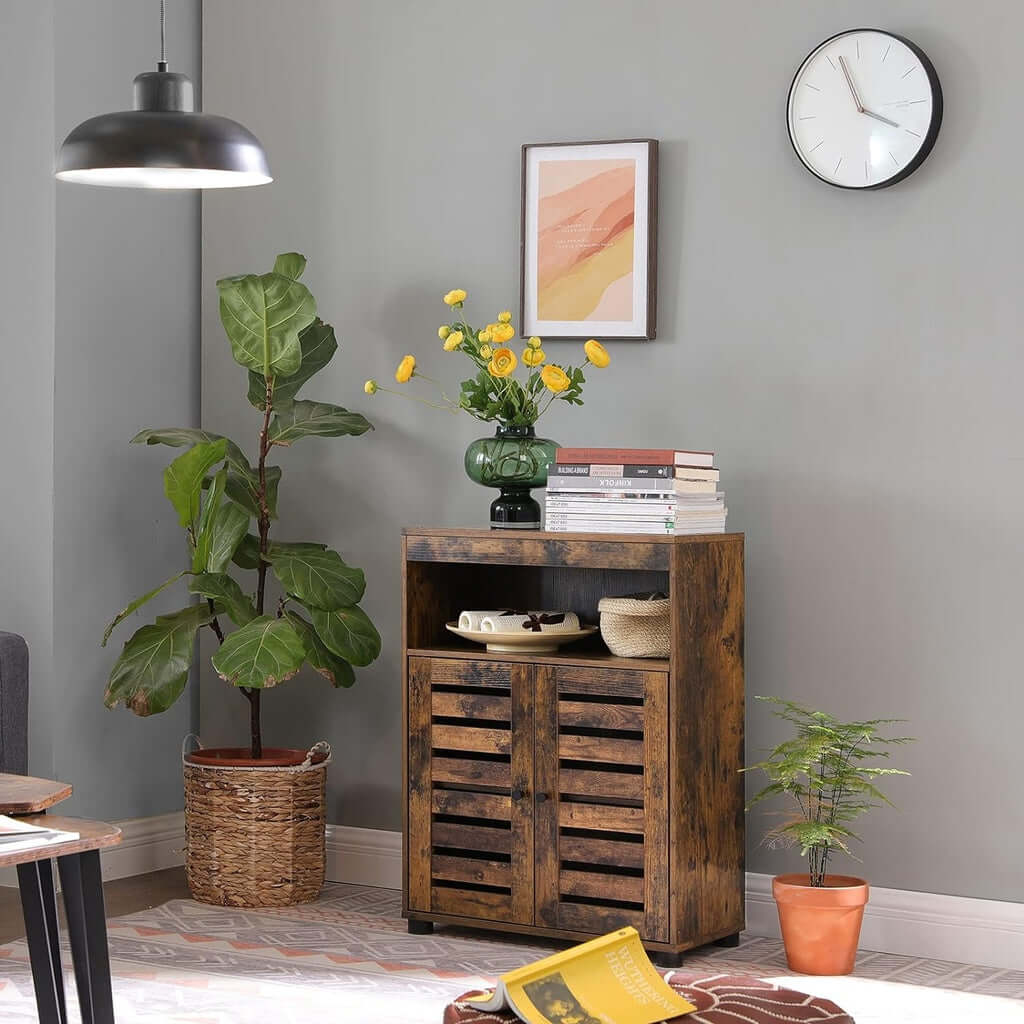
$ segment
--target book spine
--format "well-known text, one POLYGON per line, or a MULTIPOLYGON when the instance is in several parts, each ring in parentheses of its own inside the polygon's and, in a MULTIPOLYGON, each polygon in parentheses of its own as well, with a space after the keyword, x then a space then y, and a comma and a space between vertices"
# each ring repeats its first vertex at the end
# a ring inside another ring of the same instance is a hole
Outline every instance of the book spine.
POLYGON ((675 450, 659 449, 595 448, 563 448, 556 450, 556 463, 561 464, 607 464, 654 465, 675 466, 675 450))
POLYGON ((567 475, 569 476, 549 475, 547 485, 548 491, 644 491, 664 493, 673 493, 675 481, 671 478, 635 477, 602 477, 567 475))
POLYGON ((675 477, 675 469, 671 466, 648 464, 612 464, 590 463, 569 463, 556 465, 550 469, 557 476, 610 477, 631 477, 642 478, 646 477, 667 479, 675 477))

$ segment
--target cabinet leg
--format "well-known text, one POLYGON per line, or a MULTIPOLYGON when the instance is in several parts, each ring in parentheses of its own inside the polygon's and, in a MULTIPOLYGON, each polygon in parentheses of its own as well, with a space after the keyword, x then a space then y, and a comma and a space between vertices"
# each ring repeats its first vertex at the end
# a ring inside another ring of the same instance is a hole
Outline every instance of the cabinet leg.
POLYGON ((58 858, 58 866, 63 890, 74 969, 83 1024, 114 1024, 114 1016, 102 880, 99 851, 93 850, 58 858))
POLYGON ((17 872, 39 1020, 43 1024, 64 1024, 67 1020, 63 975, 60 956, 57 911, 51 860, 43 860, 17 865, 17 872))
POLYGON ((676 969, 682 966, 684 955, 682 952, 656 951, 649 950, 648 953, 652 961, 655 965, 664 969, 676 969))
POLYGON ((734 933, 714 941, 712 944, 717 947, 730 948, 737 948, 740 944, 740 933, 734 933))
POLYGON ((434 926, 433 922, 427 921, 409 919, 407 922, 407 930, 409 935, 428 935, 433 933, 434 926))

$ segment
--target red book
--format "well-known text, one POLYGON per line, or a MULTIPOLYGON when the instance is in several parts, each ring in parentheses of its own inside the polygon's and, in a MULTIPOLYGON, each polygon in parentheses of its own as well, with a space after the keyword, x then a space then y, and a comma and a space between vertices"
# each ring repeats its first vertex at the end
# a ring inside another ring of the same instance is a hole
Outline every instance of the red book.
POLYGON ((598 448, 582 448, 562 447, 556 451, 556 463, 575 463, 672 465, 712 468, 714 461, 714 452, 682 451, 663 449, 598 448))

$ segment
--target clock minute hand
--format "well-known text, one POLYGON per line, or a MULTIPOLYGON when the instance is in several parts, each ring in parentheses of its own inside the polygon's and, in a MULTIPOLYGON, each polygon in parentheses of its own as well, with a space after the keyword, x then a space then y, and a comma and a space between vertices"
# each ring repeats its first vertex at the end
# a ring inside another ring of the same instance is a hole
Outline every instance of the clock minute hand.
POLYGON ((860 112, 870 117, 893 127, 899 127, 898 123, 887 118, 881 115, 866 109, 861 109, 860 112))
POLYGON ((860 100, 844 58, 841 54, 838 59, 845 79, 858 112, 864 113, 865 109, 860 100))

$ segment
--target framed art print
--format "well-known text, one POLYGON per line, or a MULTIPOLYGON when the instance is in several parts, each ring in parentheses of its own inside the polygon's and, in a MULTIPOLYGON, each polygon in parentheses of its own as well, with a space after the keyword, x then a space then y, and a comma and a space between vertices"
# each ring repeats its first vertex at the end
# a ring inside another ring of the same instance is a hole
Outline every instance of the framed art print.
POLYGON ((521 329, 524 337, 535 335, 548 339, 601 338, 607 340, 654 339, 656 326, 657 140, 645 140, 524 145, 522 158, 521 329))

